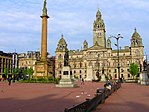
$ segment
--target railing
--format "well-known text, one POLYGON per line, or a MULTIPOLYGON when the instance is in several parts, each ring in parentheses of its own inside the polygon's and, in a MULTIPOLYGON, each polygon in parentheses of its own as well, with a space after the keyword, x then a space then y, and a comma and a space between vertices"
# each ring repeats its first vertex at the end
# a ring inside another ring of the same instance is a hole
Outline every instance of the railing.
POLYGON ((96 92, 96 94, 94 98, 90 99, 86 99, 86 101, 82 102, 82 103, 69 108, 65 108, 64 112, 90 112, 98 106, 99 104, 104 103, 106 98, 108 98, 109 95, 110 97, 110 95, 121 87, 121 83, 117 83, 113 85, 111 89, 112 90, 110 90, 106 88, 102 89, 98 89, 96 92))

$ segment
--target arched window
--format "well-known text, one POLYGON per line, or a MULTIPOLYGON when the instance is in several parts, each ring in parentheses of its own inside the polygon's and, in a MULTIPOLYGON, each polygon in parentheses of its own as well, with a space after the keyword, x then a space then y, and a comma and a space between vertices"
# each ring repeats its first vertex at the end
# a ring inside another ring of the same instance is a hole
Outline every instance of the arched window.
POLYGON ((130 76, 130 74, 128 74, 128 79, 130 76))
POLYGON ((59 68, 62 68, 62 64, 60 62, 58 65, 59 68))
POLYGON ((117 78, 117 74, 115 74, 115 78, 117 78))
POLYGON ((82 72, 80 69, 80 74, 82 72))
POLYGON ((139 56, 140 54, 139 50, 137 49, 135 52, 136 56, 139 56))
POLYGON ((85 68, 87 68, 86 62, 85 64, 85 68))
POLYGON ((80 69, 82 67, 82 63, 80 61, 80 69))
POLYGON ((61 53, 58 57, 59 61, 62 57, 62 56, 61 53))
POLYGON ((61 71, 59 71, 59 74, 61 74, 61 71))
POLYGON ((90 60, 89 65, 90 66, 92 66, 92 62, 90 60))
POLYGON ((76 68, 76 63, 74 63, 74 68, 76 68))

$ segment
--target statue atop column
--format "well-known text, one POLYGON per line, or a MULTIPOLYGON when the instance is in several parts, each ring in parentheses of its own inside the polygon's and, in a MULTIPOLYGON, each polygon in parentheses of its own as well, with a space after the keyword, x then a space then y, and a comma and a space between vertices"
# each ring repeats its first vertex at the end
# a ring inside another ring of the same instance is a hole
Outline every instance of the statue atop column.
POLYGON ((46 8, 46 0, 44 0, 44 8, 46 8))
POLYGON ((148 61, 144 60, 143 65, 144 71, 148 70, 147 69, 147 62, 148 61))
POLYGON ((68 51, 66 51, 64 57, 64 66, 68 66, 69 64, 69 55, 68 51))

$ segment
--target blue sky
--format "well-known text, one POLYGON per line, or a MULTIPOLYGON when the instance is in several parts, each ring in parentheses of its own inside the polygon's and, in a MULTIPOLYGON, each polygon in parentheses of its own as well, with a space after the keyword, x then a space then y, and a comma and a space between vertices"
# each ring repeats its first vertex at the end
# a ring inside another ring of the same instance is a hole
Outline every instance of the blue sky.
MULTIPOLYGON (((47 4, 48 14, 50 17, 48 20, 48 52, 55 56, 55 50, 57 46, 59 40, 63 34, 66 41, 69 49, 81 49, 84 40, 88 40, 89 46, 92 46, 93 40, 93 33, 92 28, 96 13, 99 7, 102 14, 102 17, 105 23, 106 29, 106 37, 112 35, 116 36, 119 32, 124 38, 120 40, 120 46, 123 47, 126 45, 129 46, 131 37, 134 31, 135 26, 139 34, 141 35, 145 49, 146 54, 149 54, 149 48, 148 44, 149 38, 148 39, 149 31, 148 33, 149 27, 149 0, 89 0, 47 0, 47 4)), ((42 12, 43 0, 0 0, 0 50, 6 52, 13 52, 15 51, 21 53, 29 51, 34 51, 40 49, 41 33, 41 20, 40 16, 42 12)), ((116 40, 112 39, 114 45, 115 41, 116 40)), ((112 48, 115 49, 115 47, 112 48)))

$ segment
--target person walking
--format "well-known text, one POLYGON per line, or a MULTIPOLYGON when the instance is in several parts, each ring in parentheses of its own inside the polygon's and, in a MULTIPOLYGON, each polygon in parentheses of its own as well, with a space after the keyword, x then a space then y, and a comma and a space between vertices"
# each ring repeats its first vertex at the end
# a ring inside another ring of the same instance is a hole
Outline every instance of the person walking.
POLYGON ((81 81, 81 85, 84 85, 84 78, 82 78, 81 81))
POLYGON ((10 86, 11 85, 12 75, 8 75, 8 85, 10 86))

